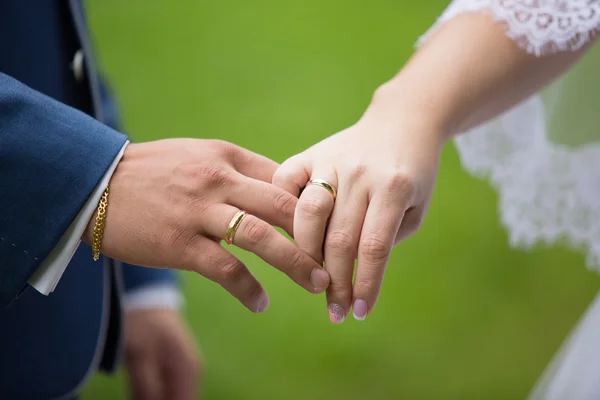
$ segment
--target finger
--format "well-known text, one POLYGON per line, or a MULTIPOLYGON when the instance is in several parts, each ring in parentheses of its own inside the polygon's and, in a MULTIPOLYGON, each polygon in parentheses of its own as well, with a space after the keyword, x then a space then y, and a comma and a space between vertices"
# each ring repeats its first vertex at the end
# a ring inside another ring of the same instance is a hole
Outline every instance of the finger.
POLYGON ((364 320, 376 303, 382 283, 385 271, 396 236, 402 222, 406 202, 388 195, 375 194, 369 205, 363 226, 359 245, 357 269, 353 292, 353 313, 356 320, 364 320))
POLYGON ((293 229, 294 215, 298 199, 293 195, 282 189, 272 184, 245 177, 241 177, 238 184, 231 188, 234 189, 228 193, 224 201, 226 203, 242 209, 274 226, 282 227, 288 234, 293 235, 293 229))
MULTIPOLYGON (((308 184, 302 193, 298 201, 294 218, 294 238, 299 248, 308 254, 319 263, 323 264, 323 246, 327 224, 334 207, 334 197, 327 189, 321 186, 312 184, 308 184)), ((316 168, 313 172, 312 178, 322 179, 329 183, 333 188, 337 188, 337 178, 335 172, 331 170, 327 171, 316 168)))
POLYGON ((203 374, 203 365, 201 356, 191 332, 177 311, 165 311, 170 314, 172 321, 164 332, 165 336, 159 350, 162 358, 161 369, 164 378, 166 399, 171 400, 192 400, 198 398, 196 394, 200 390, 203 374))
POLYGON ((198 378, 196 367, 190 362, 186 362, 186 357, 189 358, 189 354, 181 354, 178 359, 172 359, 168 360, 162 371, 166 388, 165 392, 166 394, 165 399, 172 400, 192 400, 196 398, 196 389, 198 378))
POLYGON ((423 217, 425 213, 426 206, 418 206, 420 207, 411 208, 407 210, 404 216, 399 230, 398 231, 394 241, 394 245, 395 245, 406 239, 414 234, 420 227, 423 221, 423 217))
POLYGON ((160 371, 157 364, 154 360, 143 357, 132 361, 131 359, 127 363, 127 371, 129 383, 130 398, 134 400, 163 400, 163 389, 160 371))
POLYGON ((166 383, 165 400, 191 400, 196 399, 196 378, 187 371, 182 368, 177 368, 165 372, 164 378, 166 383))
MULTIPOLYGON (((366 191, 354 189, 348 185, 348 187, 340 187, 333 212, 331 216, 325 240, 325 248, 324 252, 325 266, 331 277, 331 282, 327 292, 328 310, 331 322, 338 324, 343 322, 351 307, 352 295, 352 278, 354 270, 354 266, 361 230, 368 204, 368 200, 366 191)), ((342 181, 339 186, 343 186, 342 181)))
POLYGON ((299 155, 290 158, 280 165, 273 176, 272 183, 277 186, 287 191, 298 198, 308 181, 311 175, 311 171, 309 165, 305 164, 303 158, 299 155))
POLYGON ((214 241, 206 238, 201 237, 188 246, 184 252, 184 264, 187 269, 194 271, 211 280, 218 283, 231 294, 235 297, 251 311, 257 313, 263 312, 268 308, 269 300, 267 295, 261 285, 242 262, 214 241))
MULTIPOLYGON (((329 275, 311 258, 269 224, 253 215, 248 214, 241 223, 234 237, 234 244, 243 249, 254 253, 269 264, 285 273, 298 284, 310 292, 319 293, 325 290, 329 284, 329 275)), ((214 205, 205 216, 206 233, 214 237, 223 237, 231 220, 238 211, 235 207, 227 205, 214 205)))
POLYGON ((233 166, 237 171, 246 176, 255 179, 266 182, 271 183, 273 176, 279 165, 278 163, 266 157, 239 146, 233 146, 230 160, 233 166))

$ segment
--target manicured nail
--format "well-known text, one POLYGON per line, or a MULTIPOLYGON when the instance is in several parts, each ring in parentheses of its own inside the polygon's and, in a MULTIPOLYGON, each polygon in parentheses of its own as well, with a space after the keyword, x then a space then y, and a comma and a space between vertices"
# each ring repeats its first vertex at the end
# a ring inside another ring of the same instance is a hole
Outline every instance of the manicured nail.
POLYGON ((329 316, 332 323, 336 324, 340 324, 344 321, 345 317, 345 313, 343 308, 340 305, 336 304, 330 304, 328 308, 329 316))
POLYGON ((269 306, 270 301, 268 295, 264 292, 263 292, 257 301, 256 309, 256 313, 261 313, 265 311, 266 311, 269 306))
POLYGON ((315 291, 319 293, 323 291, 328 287, 330 279, 329 275, 324 269, 320 268, 316 268, 311 272, 310 279, 311 283, 313 286, 315 291))
POLYGON ((368 313, 368 306, 367 302, 361 299, 357 299, 354 303, 353 308, 353 314, 355 319, 361 321, 365 320, 366 317, 368 313))

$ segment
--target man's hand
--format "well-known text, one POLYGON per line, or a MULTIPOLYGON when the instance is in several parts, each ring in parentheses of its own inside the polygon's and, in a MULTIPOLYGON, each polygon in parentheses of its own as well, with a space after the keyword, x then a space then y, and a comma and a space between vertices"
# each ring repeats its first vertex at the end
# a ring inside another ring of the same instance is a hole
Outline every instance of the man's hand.
POLYGON ((132 400, 187 400, 197 399, 203 372, 201 359, 197 350, 193 339, 178 312, 174 310, 153 309, 155 310, 143 310, 127 311, 125 315, 125 361, 132 400))
MULTIPOLYGON (((298 284, 313 293, 321 293, 329 284, 329 276, 322 267, 275 229, 272 225, 281 227, 291 234, 297 197, 269 183, 278 165, 269 159, 229 143, 213 140, 185 139, 172 139, 146 143, 129 145, 111 180, 111 189, 101 252, 109 257, 136 265, 194 271, 220 284, 253 312, 263 312, 268 306, 268 298, 262 287, 242 262, 219 245, 234 215, 241 209, 250 213, 242 222, 235 236, 235 245, 256 254, 268 263, 286 273, 298 284)), ((84 236, 86 242, 91 243, 94 223, 93 217, 84 236)))

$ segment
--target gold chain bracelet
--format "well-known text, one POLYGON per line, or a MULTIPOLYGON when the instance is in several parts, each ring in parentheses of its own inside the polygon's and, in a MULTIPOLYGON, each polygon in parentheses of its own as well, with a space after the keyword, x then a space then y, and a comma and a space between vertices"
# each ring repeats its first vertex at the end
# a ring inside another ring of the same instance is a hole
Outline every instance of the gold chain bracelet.
POLYGON ((98 206, 94 229, 93 234, 93 240, 92 253, 94 261, 99 261, 100 253, 105 225, 109 194, 110 192, 108 185, 101 198, 100 202, 98 206))

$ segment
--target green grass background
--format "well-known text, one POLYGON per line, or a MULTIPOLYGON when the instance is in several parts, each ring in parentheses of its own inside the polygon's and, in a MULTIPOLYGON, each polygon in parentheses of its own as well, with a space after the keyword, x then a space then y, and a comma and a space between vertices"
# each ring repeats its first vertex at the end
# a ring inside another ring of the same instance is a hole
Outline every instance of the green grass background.
MULTIPOLYGON (((496 218, 496 197, 492 189, 462 172, 453 146, 445 150, 436 192, 422 231, 395 249, 377 308, 365 323, 349 320, 339 327, 329 324, 324 297, 309 295, 251 254, 238 253, 267 288, 273 304, 265 315, 252 315, 216 285, 198 276, 185 275, 186 315, 207 360, 204 395, 208 399, 522 399, 598 289, 598 277, 584 268, 583 257, 558 249, 542 249, 528 253, 508 249, 506 234, 496 218)), ((301 1, 247 0, 158 1, 154 0, 88 0, 90 21, 100 60, 120 99, 127 129, 138 141, 178 136, 225 139, 280 161, 355 122, 367 104, 374 89, 398 70, 411 54, 413 42, 437 17, 447 2, 438 0, 412 2, 393 0, 305 0, 301 1)), ((95 377, 82 399, 125 398, 123 374, 113 377, 95 377)))

